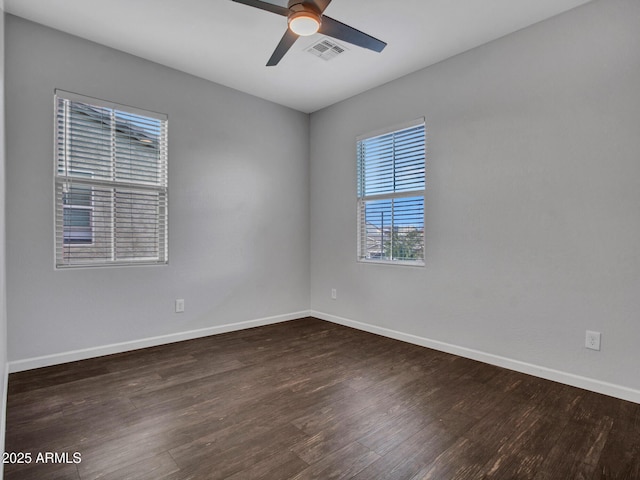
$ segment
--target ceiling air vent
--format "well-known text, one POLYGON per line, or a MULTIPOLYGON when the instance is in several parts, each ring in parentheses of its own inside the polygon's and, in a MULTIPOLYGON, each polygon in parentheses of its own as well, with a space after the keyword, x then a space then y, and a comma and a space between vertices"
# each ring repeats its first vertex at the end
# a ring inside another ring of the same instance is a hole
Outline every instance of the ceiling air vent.
POLYGON ((319 41, 307 49, 306 51, 315 55, 327 61, 330 60, 340 54, 344 53, 347 49, 343 46, 326 38, 319 41))

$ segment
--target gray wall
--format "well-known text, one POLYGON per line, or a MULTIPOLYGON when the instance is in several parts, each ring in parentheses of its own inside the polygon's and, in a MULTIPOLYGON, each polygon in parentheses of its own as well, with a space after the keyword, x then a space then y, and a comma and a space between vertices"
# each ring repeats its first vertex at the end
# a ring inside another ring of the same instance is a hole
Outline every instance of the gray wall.
POLYGON ((639 389, 640 282, 640 3, 636 0, 599 0, 312 114, 311 123, 311 308, 328 316, 358 322, 604 382, 639 389), (356 195, 355 136, 361 134, 425 115, 428 134, 426 213, 426 268, 398 267, 356 263, 356 195), (602 331, 602 351, 596 352, 583 348, 586 329, 602 331), (337 288, 338 300, 330 299, 330 288, 337 288))
POLYGON ((225 325, 309 310, 308 115, 304 114, 12 16, 7 16, 6 33, 7 204, 7 275, 9 360, 15 361, 225 325), (54 270, 53 228, 53 93, 56 88, 168 114, 170 169, 170 266, 54 270), (185 298, 186 313, 173 314, 175 298, 185 298))
MULTIPOLYGON (((6 289, 5 222, 5 128, 4 85, 4 17, 3 4, 0 0, 0 373, 1 377, 0 384, 0 397, 2 404, 0 414, 0 451, 4 451, 6 404, 7 360, 7 342, 6 289)), ((3 464, 0 468, 0 478, 2 478, 3 464)))

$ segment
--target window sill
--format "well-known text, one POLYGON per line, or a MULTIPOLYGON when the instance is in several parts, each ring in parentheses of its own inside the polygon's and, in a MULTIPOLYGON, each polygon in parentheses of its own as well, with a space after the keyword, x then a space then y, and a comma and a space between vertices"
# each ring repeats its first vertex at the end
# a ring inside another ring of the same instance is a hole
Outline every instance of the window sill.
POLYGON ((411 261, 389 260, 365 259, 357 259, 358 263, 365 264, 391 265, 414 267, 424 267, 426 263, 422 260, 418 261, 411 261))

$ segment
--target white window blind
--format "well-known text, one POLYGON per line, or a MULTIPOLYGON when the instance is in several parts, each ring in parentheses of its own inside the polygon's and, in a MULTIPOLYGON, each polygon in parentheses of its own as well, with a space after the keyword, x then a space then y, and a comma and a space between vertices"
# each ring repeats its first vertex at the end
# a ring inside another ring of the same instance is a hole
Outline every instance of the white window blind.
POLYGON ((357 139, 358 193, 358 260, 363 261, 373 261, 420 265, 424 265, 424 202, 425 180, 425 129, 424 118, 385 132, 366 135, 357 139))
POLYGON ((168 185, 167 116, 56 90, 55 99, 56 118, 55 133, 55 236, 56 266, 60 268, 69 267, 138 264, 163 264, 168 262, 168 185))

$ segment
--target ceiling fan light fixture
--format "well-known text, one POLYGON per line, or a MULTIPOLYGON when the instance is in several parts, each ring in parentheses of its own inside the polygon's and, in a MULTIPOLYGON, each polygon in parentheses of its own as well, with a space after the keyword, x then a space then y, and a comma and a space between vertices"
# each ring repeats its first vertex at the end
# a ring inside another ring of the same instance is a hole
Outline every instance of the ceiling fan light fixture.
POLYGON ((315 12, 306 11, 294 12, 289 16, 288 23, 290 30, 294 33, 301 36, 309 36, 314 34, 319 30, 321 23, 321 19, 319 15, 315 14, 315 12))

